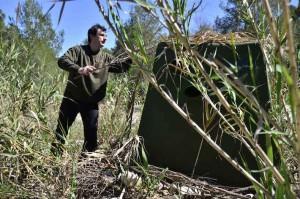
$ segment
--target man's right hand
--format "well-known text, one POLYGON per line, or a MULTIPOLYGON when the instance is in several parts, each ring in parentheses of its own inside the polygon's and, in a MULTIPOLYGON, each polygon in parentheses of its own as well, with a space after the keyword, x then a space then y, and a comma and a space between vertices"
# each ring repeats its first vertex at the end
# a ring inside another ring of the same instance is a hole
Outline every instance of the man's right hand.
POLYGON ((81 75, 85 75, 86 76, 93 72, 96 68, 94 66, 88 65, 89 66, 82 67, 78 69, 78 73, 81 75))

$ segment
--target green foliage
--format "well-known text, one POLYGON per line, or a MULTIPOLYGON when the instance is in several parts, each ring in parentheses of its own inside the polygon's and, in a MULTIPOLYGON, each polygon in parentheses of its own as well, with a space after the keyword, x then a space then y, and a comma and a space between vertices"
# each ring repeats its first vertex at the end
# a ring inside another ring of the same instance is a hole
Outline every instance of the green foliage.
MULTIPOLYGON (((194 46, 190 43, 189 36, 186 26, 187 13, 192 13, 196 10, 186 11, 186 0, 166 0, 164 1, 156 1, 158 7, 154 8, 152 4, 138 1, 137 4, 149 12, 153 12, 160 11, 162 15, 155 15, 160 17, 159 22, 165 22, 170 33, 169 46, 175 53, 176 61, 176 65, 170 64, 170 68, 174 67, 181 72, 181 77, 191 79, 191 84, 197 88, 201 88, 201 92, 205 99, 217 114, 222 118, 222 122, 226 125, 224 132, 247 144, 247 148, 254 153, 262 176, 259 182, 253 177, 252 173, 240 165, 236 165, 233 161, 223 149, 217 147, 215 142, 199 127, 194 129, 224 158, 233 165, 249 179, 257 189, 258 197, 271 197, 278 194, 282 197, 294 197, 290 187, 290 179, 284 174, 289 172, 282 167, 278 166, 279 171, 273 165, 274 157, 276 153, 276 148, 282 147, 282 140, 285 134, 280 133, 282 137, 271 134, 265 134, 266 138, 266 151, 257 146, 256 131, 263 135, 265 131, 271 132, 276 131, 281 132, 281 128, 273 121, 275 117, 270 113, 265 112, 249 88, 240 82, 235 81, 234 68, 225 67, 209 58, 198 55, 194 46), (221 80, 224 87, 219 88, 213 80, 216 77, 221 80), (207 70, 203 68, 202 63, 208 64, 207 70), (261 118, 263 125, 259 124, 258 118, 261 118), (224 109, 226 113, 219 112, 219 109, 224 109), (279 144, 273 146, 273 140, 279 144), (249 127, 249 123, 255 124, 249 127), (212 100, 214 96, 217 100, 212 100), (217 104, 220 108, 216 108, 217 104)), ((110 8, 108 13, 101 12, 105 16, 109 15, 106 19, 111 28, 118 38, 120 43, 130 55, 139 68, 137 68, 152 85, 187 122, 191 120, 182 108, 178 106, 176 96, 171 96, 166 93, 156 81, 151 78, 154 74, 150 73, 143 68, 145 63, 151 63, 149 56, 145 53, 142 37, 136 36, 129 37, 130 31, 126 31, 126 25, 121 23, 120 18, 116 17, 121 9, 120 5, 110 8), (140 51, 135 51, 131 39, 135 38, 140 51)), ((227 6, 227 15, 224 21, 219 20, 219 25, 222 25, 223 30, 219 27, 220 31, 225 32, 235 30, 245 30, 253 32, 261 40, 268 38, 270 28, 266 20, 265 9, 261 1, 251 2, 250 6, 245 4, 241 1, 235 1, 231 0, 227 6)), ((282 10, 277 8, 278 1, 273 1, 271 5, 280 31, 280 41, 284 41, 284 36, 287 30, 284 28, 282 10)), ((271 68, 273 63, 278 64, 274 48, 269 41, 269 46, 261 45, 265 58, 272 60, 266 64, 271 68)), ((293 79, 289 78, 290 74, 289 68, 285 66, 281 67, 283 79, 281 86, 288 84, 293 85, 293 79)), ((250 52, 249 54, 250 64, 250 76, 255 85, 255 77, 253 69, 254 61, 250 52)), ((278 81, 268 69, 268 77, 272 82, 270 86, 271 90, 275 88, 272 84, 278 81)), ((274 98, 272 97, 271 106, 273 111, 277 105, 272 103, 274 98)), ((293 134, 293 128, 285 127, 293 134)), ((282 88, 277 87, 278 92, 282 92, 282 88)), ((292 102, 286 101, 290 106, 293 107, 292 102)), ((284 155, 280 152, 280 157, 284 160, 284 155)), ((233 41, 232 49, 236 49, 233 41)), ((285 96, 293 95, 291 92, 285 96)), ((237 63, 232 63, 233 67, 237 63)), ((276 96, 283 96, 279 94, 276 96)))
POLYGON ((10 21, 9 25, 5 26, 4 21, 5 16, 2 14, 0 18, 1 23, 0 28, 2 29, 1 34, 3 38, 9 40, 13 40, 17 42, 22 42, 27 48, 27 52, 31 58, 31 62, 41 66, 42 64, 45 68, 45 70, 53 75, 56 73, 55 69, 57 66, 56 57, 61 49, 63 39, 64 31, 56 32, 52 26, 50 14, 45 15, 43 14, 41 5, 35 0, 27 0, 24 2, 19 4, 16 10, 17 14, 16 20, 10 17, 10 21))
POLYGON ((235 31, 240 31, 245 29, 245 25, 241 19, 239 10, 239 6, 238 1, 234 0, 228 0, 226 6, 222 4, 220 6, 223 10, 225 14, 225 16, 223 17, 217 17, 215 21, 215 26, 216 30, 222 33, 225 33, 235 31))
MULTIPOLYGON (((71 170, 62 166, 62 161, 49 156, 49 143, 53 139, 52 128, 54 123, 51 109, 57 110, 57 91, 64 81, 64 77, 50 74, 62 74, 57 70, 55 57, 60 47, 61 41, 60 36, 53 32, 49 16, 42 16, 41 7, 33 0, 28 0, 20 6, 17 22, 6 26, 3 21, 5 16, 0 11, 0 99, 1 103, 0 112, 0 196, 27 198, 32 197, 75 197, 75 190, 78 185, 75 178, 76 172, 76 163, 68 158, 63 160, 73 162, 71 170), (72 179, 64 177, 70 175, 72 179)), ((267 57, 274 68, 274 74, 270 73, 272 88, 271 113, 267 113, 281 128, 267 124, 269 119, 263 119, 265 123, 259 133, 267 135, 266 144, 266 158, 255 147, 256 140, 254 135, 255 129, 242 129, 249 122, 256 122, 257 118, 249 116, 252 112, 263 118, 261 110, 249 96, 237 89, 245 89, 244 85, 236 85, 225 75, 234 73, 237 68, 233 62, 226 74, 209 64, 209 75, 202 70, 199 63, 206 62, 204 58, 193 54, 194 49, 188 40, 188 33, 189 16, 195 12, 195 7, 187 12, 185 0, 173 0, 167 5, 157 5, 164 15, 160 15, 169 25, 168 30, 172 35, 170 47, 174 49, 179 64, 176 68, 191 79, 191 84, 201 91, 212 114, 217 116, 219 109, 227 109, 227 114, 221 115, 224 132, 229 134, 238 139, 243 139, 256 154, 262 177, 258 183, 252 178, 251 171, 243 171, 252 181, 256 189, 258 198, 270 197, 283 198, 295 198, 291 185, 291 177, 286 162, 284 150, 278 150, 282 161, 278 166, 280 176, 284 178, 283 184, 274 169, 267 164, 267 159, 272 163, 275 158, 275 149, 281 149, 287 145, 292 146, 295 139, 293 119, 288 109, 293 105, 290 100, 291 93, 285 88, 294 82, 290 77, 288 63, 279 63, 273 46, 269 45, 267 57), (222 81, 222 87, 219 91, 214 85, 216 81, 222 81), (215 104, 209 99, 218 98, 215 104), (171 15, 176 21, 170 20, 171 15)), ((122 51, 121 47, 129 47, 124 50, 133 58, 135 64, 129 76, 125 75, 120 77, 112 76, 108 88, 106 105, 101 107, 101 137, 107 144, 116 137, 122 139, 128 124, 128 117, 134 105, 143 104, 143 99, 145 92, 145 85, 139 83, 142 75, 154 85, 151 79, 153 75, 149 70, 154 60, 153 55, 153 49, 159 40, 157 33, 161 31, 161 22, 143 10, 153 10, 156 6, 143 1, 137 1, 138 4, 132 12, 130 20, 122 25, 118 13, 111 7, 109 19, 114 20, 111 28, 120 34, 117 46, 114 50, 115 55, 122 51)), ((224 21, 219 20, 220 31, 239 30, 260 30, 255 34, 261 39, 268 38, 269 28, 264 19, 264 11, 259 3, 250 8, 255 14, 258 29, 253 29, 253 25, 243 6, 232 0, 227 11, 231 16, 224 21)), ((144 185, 150 196, 156 190, 164 174, 157 178, 147 174, 148 161, 146 155, 142 153, 142 160, 146 178, 144 185)), ((283 27, 280 19, 281 13, 274 11, 279 27, 283 27)), ((284 45, 284 38, 285 28, 280 28, 280 39, 284 45)), ((251 79, 255 82, 251 60, 251 79)), ((223 149, 218 149, 220 155, 224 154, 223 149)), ((252 56, 249 52, 249 59, 252 60, 252 56)), ((235 48, 234 41, 231 48, 235 48)), ((300 54, 298 50, 298 63, 300 54)), ((246 170, 248 165, 243 165, 246 170)), ((179 108, 174 105, 174 109, 179 108)))
POLYGON ((56 182, 55 177, 61 176, 61 172, 67 172, 67 168, 59 168, 60 161, 49 156, 49 145, 53 137, 52 128, 55 121, 51 120, 54 117, 48 112, 49 106, 57 108, 57 96, 58 92, 64 79, 56 66, 56 53, 61 45, 61 40, 56 40, 56 34, 52 27, 50 18, 42 16, 41 8, 36 1, 27 1, 20 6, 21 10, 15 23, 11 22, 8 26, 4 22, 5 17, 1 10, 0 15, 0 99, 1 103, 0 114, 0 166, 1 170, 0 189, 0 194, 1 198, 12 197, 24 198, 35 197, 63 196, 65 190, 63 184, 68 184, 68 179, 62 180, 60 185, 56 182))
MULTIPOLYGON (((131 41, 133 46, 138 47, 136 41, 137 34, 141 37, 144 44, 144 48, 146 49, 148 53, 154 55, 155 51, 155 48, 158 43, 162 33, 162 27, 156 18, 145 11, 142 7, 136 6, 132 9, 130 13, 130 17, 124 24, 124 29, 126 32, 131 41)), ((117 39, 115 47, 112 50, 114 55, 115 54, 121 54, 123 50, 120 44, 120 40, 119 42, 117 39)))
MULTIPOLYGON (((243 5, 242 1, 232 0, 228 0, 226 4, 221 3, 220 6, 223 10, 225 14, 224 17, 217 17, 215 21, 215 30, 222 33, 226 33, 238 31, 248 31, 253 32, 254 30, 252 26, 249 21, 249 17, 246 11, 248 8, 243 5)), ((247 0, 248 4, 252 6, 250 8, 254 16, 256 22, 260 24, 266 23, 266 19, 264 16, 265 11, 262 4, 262 0, 254 1, 247 0)), ((279 6, 280 1, 277 0, 269 2, 273 13, 275 17, 280 17, 282 13, 282 10, 280 10, 280 4, 279 6)), ((281 21, 280 18, 276 18, 278 23, 282 23, 282 19, 281 21)), ((290 9, 295 9, 292 5, 290 9)))
POLYGON ((126 122, 127 104, 129 100, 129 93, 130 95, 129 86, 130 82, 128 76, 124 74, 124 75, 119 76, 116 75, 110 76, 110 79, 108 83, 107 91, 107 95, 105 101, 107 105, 102 107, 101 110, 100 122, 101 126, 100 127, 101 137, 104 143, 109 143, 110 140, 115 139, 122 135, 126 126, 126 122))
POLYGON ((159 176, 152 176, 146 173, 143 175, 145 175, 144 180, 143 187, 145 190, 148 197, 153 197, 155 193, 159 190, 160 183, 165 176, 163 172, 165 171, 161 172, 159 176))
POLYGON ((2 32, 5 26, 4 22, 5 16, 5 15, 1 9, 0 10, 0 28, 1 32, 2 32))
POLYGON ((49 105, 54 103, 57 86, 61 79, 59 75, 54 78, 48 78, 42 67, 31 62, 29 51, 24 43, 4 40, 0 35, 0 99, 2 105, 0 111, 0 153, 1 181, 0 179, 1 191, 0 195, 4 196, 33 197, 40 197, 44 194, 49 195, 51 190, 46 187, 55 184, 53 176, 55 174, 55 170, 59 171, 54 160, 49 157, 49 142, 53 136, 46 109, 49 105), (35 191, 30 186, 31 182, 36 182, 35 191))
POLYGON ((26 0, 25 2, 19 5, 19 9, 17 9, 17 15, 16 24, 19 24, 19 28, 22 36, 30 47, 34 48, 34 51, 42 50, 45 48, 41 48, 40 43, 42 42, 52 49, 54 54, 57 55, 60 50, 61 50, 61 46, 63 41, 63 32, 56 33, 52 26, 51 18, 49 13, 45 15, 42 10, 41 5, 35 0, 26 0))
MULTIPOLYGON (((266 172, 261 180, 264 185, 272 195, 276 195, 276 198, 294 198, 295 196, 291 188, 292 181, 290 178, 290 174, 287 168, 287 163, 286 152, 282 151, 281 149, 286 147, 285 144, 294 145, 294 153, 297 155, 295 141, 295 131, 293 121, 296 121, 296 110, 295 106, 297 102, 294 101, 293 94, 291 88, 295 82, 292 77, 290 65, 292 58, 288 56, 288 51, 283 51, 283 61, 278 55, 274 49, 274 42, 266 39, 270 36, 270 24, 267 23, 268 16, 266 16, 265 8, 262 3, 262 1, 257 1, 249 5, 244 4, 244 5, 238 3, 238 1, 233 1, 234 9, 239 16, 235 18, 238 23, 236 24, 244 24, 244 30, 252 31, 262 43, 261 46, 265 52, 266 59, 268 60, 267 64, 272 68, 267 69, 271 96, 271 108, 269 115, 276 121, 276 125, 281 127, 276 130, 282 132, 280 137, 275 131, 276 128, 272 127, 271 134, 266 137, 266 151, 269 158, 272 162, 277 150, 282 162, 278 167, 285 180, 284 184, 279 182, 276 186, 272 181, 272 173, 266 172), (253 14, 253 19, 249 15, 249 9, 253 14), (267 43, 262 42, 267 40, 267 43)), ((280 4, 276 1, 269 1, 276 27, 278 30, 278 35, 280 42, 279 47, 282 51, 287 45, 287 31, 282 8, 280 4)), ((295 47, 299 41, 299 37, 297 37, 298 18, 292 15, 294 30, 295 47)), ((227 17, 223 18, 225 22, 223 25, 220 19, 219 30, 225 32, 228 27, 225 29, 226 22, 233 21, 233 18, 227 18, 231 14, 228 10, 227 17)), ((257 187, 258 198, 264 198, 265 194, 257 187)), ((291 14, 295 10, 295 6, 290 6, 291 14)), ((232 24, 228 25, 234 29, 239 30, 232 24)), ((261 168, 264 168, 262 164, 261 168)))

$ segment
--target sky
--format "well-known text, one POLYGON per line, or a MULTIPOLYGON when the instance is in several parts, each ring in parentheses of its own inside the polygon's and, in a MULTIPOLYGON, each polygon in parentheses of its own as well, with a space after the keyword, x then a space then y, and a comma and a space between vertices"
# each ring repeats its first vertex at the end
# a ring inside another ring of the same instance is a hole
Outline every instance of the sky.
MULTIPOLYGON (((54 29, 57 31, 64 30, 64 42, 62 48, 62 52, 64 52, 69 48, 75 45, 80 44, 87 38, 87 31, 93 24, 99 23, 104 25, 108 27, 102 16, 98 10, 94 0, 76 0, 72 1, 68 1, 65 6, 63 15, 60 23, 58 25, 58 19, 61 6, 61 3, 56 3, 55 7, 51 11, 51 17, 54 29)), ((199 25, 199 24, 204 22, 213 23, 217 16, 223 16, 223 12, 219 6, 221 2, 226 4, 226 0, 204 0, 198 11, 192 19, 191 24, 191 31, 195 31, 199 25)), ((0 8, 5 14, 8 20, 8 16, 15 17, 15 9, 17 6, 18 2, 24 2, 24 0, 0 0, 0 8)), ((115 43, 115 38, 112 31, 108 30, 108 40, 105 46, 106 48, 110 48, 114 47, 115 43)), ((49 9, 53 2, 54 1, 48 0, 37 0, 42 6, 45 13, 49 9)), ((127 3, 126 9, 127 13, 123 13, 122 16, 124 19, 128 18, 128 13, 130 9, 130 4, 127 3)), ((295 5, 297 0, 292 0, 295 5)), ((196 2, 199 0, 189 0, 196 2)))
MULTIPOLYGON (((61 20, 58 25, 58 19, 61 6, 61 3, 56 3, 55 7, 51 11, 51 17, 54 29, 57 31, 64 30, 64 42, 62 48, 62 52, 64 52, 69 48, 75 45, 82 43, 86 38, 87 31, 89 27, 97 23, 103 24, 108 27, 98 9, 94 1, 95 0, 76 0, 67 2, 65 6, 63 15, 61 20)), ((222 0, 204 0, 200 8, 198 13, 193 18, 191 23, 192 29, 190 30, 195 30, 199 23, 204 21, 212 23, 217 15, 222 16, 222 12, 219 5, 222 0)), ((24 3, 24 0, 0 0, 0 8, 5 14, 8 20, 8 16, 15 17, 15 9, 19 1, 24 3)), ((112 31, 108 30, 108 40, 105 47, 110 48, 114 47, 115 43, 115 38, 112 31)), ((42 6, 45 13, 49 9, 52 4, 52 0, 37 0, 42 6)), ((128 18, 128 13, 121 14, 123 15, 124 19, 128 18)), ((126 11, 130 11, 130 6, 129 4, 126 11)))

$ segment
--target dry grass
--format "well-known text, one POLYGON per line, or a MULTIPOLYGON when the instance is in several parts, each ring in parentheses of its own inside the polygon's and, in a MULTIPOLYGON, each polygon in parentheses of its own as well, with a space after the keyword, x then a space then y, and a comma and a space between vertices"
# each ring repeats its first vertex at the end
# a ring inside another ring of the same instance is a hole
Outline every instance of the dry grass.
POLYGON ((199 32, 190 38, 191 45, 192 44, 194 44, 199 45, 203 43, 217 43, 230 45, 235 44, 251 43, 255 43, 257 42, 257 38, 252 33, 244 32, 235 32, 224 34, 219 33, 211 31, 206 31, 204 32, 199 32))
POLYGON ((93 153, 89 153, 83 158, 79 160, 77 171, 78 195, 79 198, 111 198, 115 197, 124 198, 197 198, 207 197, 226 198, 248 198, 252 196, 254 191, 251 187, 245 188, 219 186, 209 181, 209 179, 191 178, 180 173, 157 167, 150 165, 146 170, 142 167, 132 162, 129 165, 125 159, 129 154, 132 154, 132 148, 136 147, 135 139, 131 139, 129 143, 126 142, 127 146, 121 147, 121 153, 119 148, 108 150, 99 150, 93 153), (120 174, 124 172, 131 172, 135 173, 141 177, 142 183, 138 185, 126 184, 120 180, 120 174))
MULTIPOLYGON (((77 197, 86 198, 99 198, 108 197, 131 198, 189 197, 247 198, 253 190, 219 186, 206 179, 193 179, 178 173, 145 164, 145 157, 137 157, 140 147, 140 139, 131 135, 135 133, 138 124, 132 128, 127 128, 131 123, 132 111, 138 102, 128 100, 135 93, 127 87, 118 85, 127 85, 130 81, 128 76, 121 80, 114 79, 106 104, 101 105, 100 136, 103 148, 96 153, 78 158, 81 148, 82 126, 75 123, 71 131, 64 155, 60 158, 52 157, 49 152, 50 144, 54 138, 53 133, 56 123, 56 111, 60 100, 55 94, 59 88, 55 86, 62 81, 61 77, 44 78, 43 67, 30 62, 30 57, 26 57, 27 50, 20 45, 15 46, 8 42, 1 40, 0 57, 0 100, 2 105, 0 109, 0 196, 4 198, 73 198, 77 197), (138 187, 127 187, 118 180, 119 174, 125 171, 134 172, 141 176, 143 183, 138 187), (189 195, 184 195, 184 189, 190 191, 189 195), (139 160, 143 163, 138 164, 139 160)), ((277 52, 281 53, 286 46, 278 43, 277 32, 272 24, 272 38, 267 46, 262 44, 270 38, 269 33, 261 38, 259 33, 253 35, 249 33, 233 33, 226 35, 222 35, 212 32, 202 32, 191 38, 187 33, 185 11, 180 5, 175 13, 170 5, 184 2, 180 0, 157 0, 157 7, 145 4, 140 4, 147 12, 155 13, 155 9, 163 13, 160 20, 173 36, 168 39, 172 41, 179 62, 185 63, 181 69, 185 74, 189 74, 193 77, 187 66, 192 65, 199 76, 192 82, 197 88, 201 88, 206 100, 214 106, 208 93, 214 93, 218 98, 218 104, 228 111, 225 116, 218 112, 223 119, 225 124, 231 122, 234 130, 249 144, 250 149, 256 153, 262 170, 266 171, 265 178, 258 182, 251 175, 243 166, 238 164, 225 153, 197 124, 192 121, 187 112, 180 107, 157 82, 153 74, 146 70, 147 66, 152 65, 153 59, 143 52, 147 52, 139 35, 137 35, 137 41, 126 40, 126 33, 119 18, 110 16, 117 13, 117 7, 109 7, 109 16, 105 11, 100 1, 96 0, 96 4, 128 54, 132 57, 137 68, 141 73, 173 107, 176 111, 228 161, 252 181, 258 197, 284 197, 286 193, 294 197, 291 187, 296 191, 299 186, 299 174, 298 159, 294 157, 297 151, 297 136, 295 132, 300 130, 296 127, 300 102, 292 103, 286 98, 297 99, 298 92, 295 88, 296 79, 294 71, 291 73, 285 63, 290 62, 295 70, 295 54, 291 47, 291 29, 287 22, 289 49, 290 54, 280 54, 280 62, 276 59, 277 52), (289 146, 283 156, 284 161, 279 170, 273 166, 270 145, 267 155, 256 143, 252 133, 247 128, 240 113, 242 109, 228 101, 222 92, 211 79, 210 75, 203 68, 203 62, 209 65, 211 70, 229 85, 244 91, 244 85, 237 85, 227 79, 227 74, 218 69, 223 66, 214 61, 208 60, 198 54, 191 46, 209 42, 213 42, 225 44, 244 43, 253 41, 260 42, 270 72, 268 77, 272 87, 272 91, 279 93, 280 100, 272 96, 272 113, 262 112, 254 99, 243 93, 257 114, 261 114, 267 124, 273 119, 289 134, 281 137, 277 135, 280 128, 269 127, 270 135, 281 146, 289 146), (278 74, 274 75, 274 66, 281 68, 283 80, 276 79, 278 74), (281 80, 282 87, 275 85, 281 80), (141 51, 135 50, 137 45, 141 51)), ((284 19, 290 20, 287 11, 284 19)), ((251 17, 251 8, 247 14, 251 17)), ((260 31, 257 25, 255 30, 260 31)), ((272 18, 270 12, 268 17, 272 18)))

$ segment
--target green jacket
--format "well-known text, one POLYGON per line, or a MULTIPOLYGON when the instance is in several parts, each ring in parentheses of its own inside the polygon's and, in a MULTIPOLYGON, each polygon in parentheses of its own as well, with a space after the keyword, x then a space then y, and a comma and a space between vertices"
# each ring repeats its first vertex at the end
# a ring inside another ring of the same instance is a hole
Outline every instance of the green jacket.
POLYGON ((58 59, 58 66, 63 69, 69 72, 68 82, 65 91, 64 96, 72 99, 79 102, 96 103, 102 100, 105 96, 108 77, 108 72, 119 73, 124 72, 128 70, 131 63, 129 59, 125 62, 121 62, 114 60, 112 56, 101 49, 98 53, 93 53, 88 45, 82 45, 70 48, 65 54, 58 59), (92 65, 96 67, 96 71, 88 76, 79 75, 78 70, 81 67, 87 66, 88 65, 92 65))

